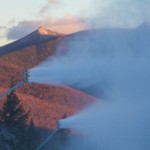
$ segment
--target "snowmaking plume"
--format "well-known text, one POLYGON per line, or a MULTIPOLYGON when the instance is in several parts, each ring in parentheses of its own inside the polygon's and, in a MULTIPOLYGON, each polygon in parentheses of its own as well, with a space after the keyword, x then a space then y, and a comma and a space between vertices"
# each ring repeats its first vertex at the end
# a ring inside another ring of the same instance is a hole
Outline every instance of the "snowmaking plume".
POLYGON ((150 29, 142 26, 134 29, 99 29, 78 33, 67 41, 66 40, 68 46, 65 50, 64 56, 61 52, 63 49, 59 48, 55 56, 37 67, 30 70, 31 74, 30 82, 35 82, 53 84, 63 84, 80 89, 103 99, 105 101, 98 101, 90 107, 72 117, 60 121, 60 128, 73 128, 86 134, 84 138, 84 145, 80 144, 80 147, 76 147, 77 143, 73 140, 72 145, 67 149, 72 150, 78 149, 85 150, 83 149, 104 150, 150 150, 150 142, 149 138, 150 134, 150 119, 149 115, 150 111, 149 109, 150 103, 149 99, 150 95, 149 88, 150 90, 150 72, 149 68, 150 62, 150 42, 150 29))
POLYGON ((65 54, 63 56, 61 46, 57 51, 55 56, 47 61, 43 63, 39 66, 35 68, 31 69, 31 76, 30 81, 34 82, 54 84, 64 84, 82 90, 99 97, 102 96, 106 96, 105 92, 110 88, 109 84, 114 80, 110 78, 117 78, 120 72, 130 72, 130 70, 138 68, 137 71, 143 68, 142 62, 144 66, 148 64, 150 43, 149 44, 150 36, 149 38, 150 30, 144 27, 131 30, 123 29, 101 29, 84 32, 79 33, 74 36, 68 41, 66 41, 68 46, 65 50, 65 54))

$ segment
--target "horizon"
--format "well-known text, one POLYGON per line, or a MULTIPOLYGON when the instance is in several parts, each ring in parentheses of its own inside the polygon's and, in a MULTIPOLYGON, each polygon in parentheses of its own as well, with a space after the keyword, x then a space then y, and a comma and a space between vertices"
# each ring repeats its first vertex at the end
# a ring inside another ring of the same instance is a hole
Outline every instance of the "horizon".
POLYGON ((82 0, 84 1, 76 0, 77 1, 69 0, 71 1, 63 0, 46 0, 42 1, 36 0, 30 0, 30 2, 24 1, 23 2, 18 0, 10 1, 6 0, 6 1, 1 2, 1 6, 0 13, 1 14, 0 21, 1 22, 0 27, 0 46, 7 44, 20 38, 28 34, 32 31, 40 26, 43 26, 48 29, 61 33, 67 34, 75 32, 86 29, 97 28, 97 27, 102 28, 112 27, 113 28, 134 28, 138 26, 144 22, 149 22, 150 20, 149 15, 150 11, 149 6, 150 6, 150 2, 146 0, 142 1, 135 1, 131 2, 130 0, 108 0, 104 1, 100 0, 82 0))
POLYGON ((75 33, 84 31, 89 30, 96 30, 100 29, 99 30, 106 29, 110 30, 108 29, 135 29, 140 27, 145 28, 149 28, 150 30, 150 23, 148 22, 144 22, 139 25, 135 27, 106 27, 92 28, 86 28, 82 29, 72 32, 68 33, 68 34, 56 31, 57 30, 52 30, 43 26, 40 26, 34 29, 28 33, 23 34, 20 38, 13 40, 9 41, 6 43, 2 45, 0 43, 0 48, 4 46, 8 45, 17 41, 31 34, 36 31, 40 28, 43 28, 44 29, 55 33, 67 35, 75 33))

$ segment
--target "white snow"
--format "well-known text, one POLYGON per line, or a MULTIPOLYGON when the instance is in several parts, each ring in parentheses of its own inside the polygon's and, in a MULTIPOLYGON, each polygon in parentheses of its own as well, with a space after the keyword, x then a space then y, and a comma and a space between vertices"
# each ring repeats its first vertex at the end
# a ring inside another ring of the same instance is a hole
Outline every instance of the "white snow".
POLYGON ((39 27, 37 31, 38 31, 39 34, 44 35, 55 35, 53 36, 61 35, 59 33, 51 31, 42 27, 39 27))

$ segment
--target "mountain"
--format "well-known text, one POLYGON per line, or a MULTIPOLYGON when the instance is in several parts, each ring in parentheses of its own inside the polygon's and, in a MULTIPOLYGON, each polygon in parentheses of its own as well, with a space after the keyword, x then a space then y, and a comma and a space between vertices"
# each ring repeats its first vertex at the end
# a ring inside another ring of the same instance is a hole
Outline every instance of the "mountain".
MULTIPOLYGON (((82 45, 87 45, 87 43, 92 43, 88 45, 88 49, 83 47, 82 49, 82 53, 88 54, 87 52, 94 57, 95 56, 101 58, 101 55, 109 55, 116 51, 123 52, 132 50, 134 54, 138 56, 138 53, 144 53, 143 49, 150 48, 150 31, 147 25, 141 25, 140 27, 133 29, 98 29, 86 31, 82 31, 68 35, 63 34, 50 31, 41 27, 25 37, 18 40, 14 42, 0 48, 0 93, 2 93, 8 89, 12 79, 15 84, 22 80, 22 71, 25 67, 29 69, 38 65, 45 60, 51 56, 55 54, 57 48, 59 48, 61 52, 65 52, 68 47, 68 41, 72 41, 74 45, 72 48, 72 50, 80 55, 75 59, 77 60, 81 54, 81 50, 76 47, 80 42, 82 45)), ((78 88, 77 85, 72 85, 72 88, 61 85, 59 86, 48 85, 33 83, 35 84, 26 84, 18 89, 16 91, 20 98, 21 98, 26 111, 30 110, 30 116, 37 127, 50 129, 56 127, 56 121, 61 118, 64 114, 71 115, 80 110, 90 103, 94 101, 94 97, 92 96, 97 89, 101 89, 101 84, 96 82, 96 83, 87 87, 83 89, 78 88), (93 91, 90 89, 94 89, 93 91)), ((2 105, 3 101, 1 101, 0 105, 2 105)))
POLYGON ((66 36, 63 34, 51 31, 42 27, 39 27, 37 30, 26 36, 16 41, 4 46, 0 47, 0 55, 2 55, 6 54, 10 52, 16 51, 25 47, 32 46, 30 45, 35 45, 37 46, 44 42, 51 40, 54 40, 61 36, 66 36))
MULTIPOLYGON (((35 84, 30 84, 26 83, 26 84, 16 90, 17 94, 22 101, 22 103, 26 111, 30 111, 29 119, 32 119, 36 126, 40 128, 51 129, 56 127, 56 121, 60 119, 64 114, 71 115, 77 112, 90 103, 93 102, 94 99, 95 98, 87 94, 78 90, 68 87, 62 85, 58 86, 47 85, 34 83, 35 84)), ((48 30, 41 27, 35 31, 25 37, 7 45, 0 48, 0 94, 8 90, 10 85, 11 81, 15 84, 22 80, 22 72, 24 68, 31 68, 36 66, 46 59, 50 56, 53 56, 58 46, 67 46, 63 45, 63 41, 68 37, 65 35, 48 30)), ((0 107, 4 103, 5 97, 0 101, 0 107)))

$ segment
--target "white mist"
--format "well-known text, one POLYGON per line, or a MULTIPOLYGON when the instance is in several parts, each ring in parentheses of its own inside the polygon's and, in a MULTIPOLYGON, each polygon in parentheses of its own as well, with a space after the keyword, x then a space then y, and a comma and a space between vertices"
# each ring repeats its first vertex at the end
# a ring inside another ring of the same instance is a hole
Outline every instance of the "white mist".
MULTIPOLYGON (((79 131, 85 135, 83 140, 86 144, 81 145, 77 150, 86 150, 90 149, 95 150, 150 150, 150 108, 149 110, 150 102, 150 68, 149 70, 150 62, 150 43, 149 45, 150 38, 149 34, 150 30, 143 28, 138 28, 131 30, 109 29, 92 31, 87 34, 78 35, 68 42, 68 51, 63 55, 58 54, 61 50, 59 48, 57 55, 41 65, 31 70, 31 76, 30 81, 33 82, 60 84, 68 85, 85 91, 96 96, 99 100, 100 97, 103 101, 96 100, 97 102, 76 115, 60 121, 61 127, 64 128, 72 128, 79 131)), ((72 143, 74 146, 70 146, 68 150, 75 150, 75 145, 78 145, 74 140, 72 143)))

